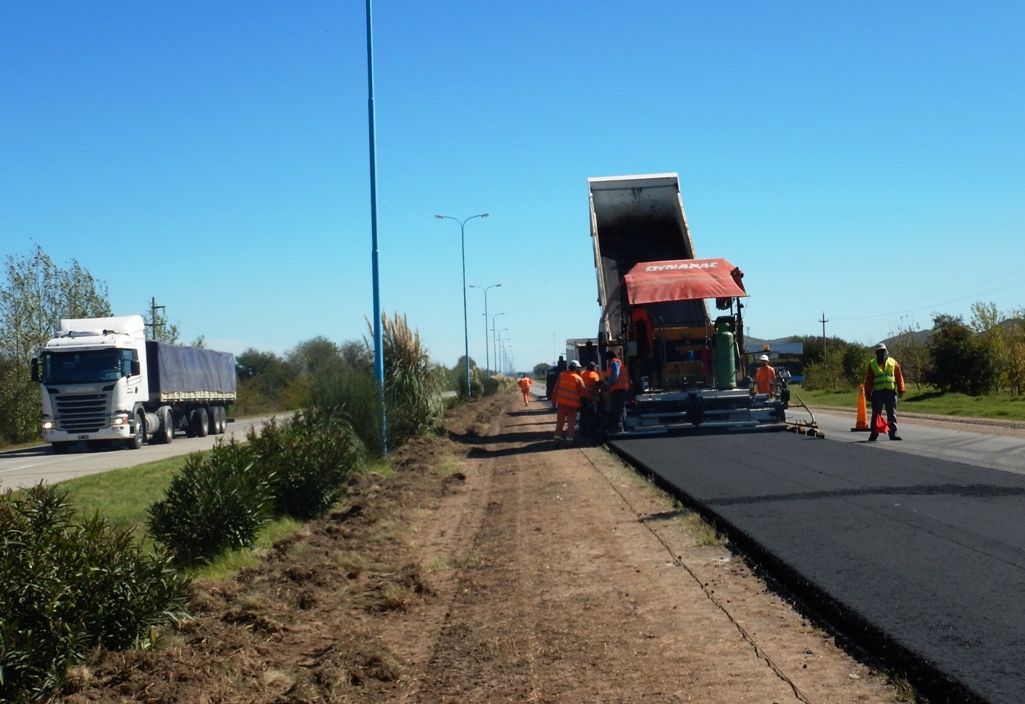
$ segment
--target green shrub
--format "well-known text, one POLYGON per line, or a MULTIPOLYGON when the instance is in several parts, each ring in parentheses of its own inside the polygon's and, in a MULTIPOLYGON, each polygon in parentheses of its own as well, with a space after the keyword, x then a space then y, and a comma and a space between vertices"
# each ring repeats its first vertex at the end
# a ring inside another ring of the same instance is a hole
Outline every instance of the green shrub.
POLYGON ((226 549, 236 549, 251 546, 260 528, 271 516, 273 504, 272 484, 273 476, 251 470, 254 462, 251 448, 232 439, 228 443, 221 442, 206 456, 197 453, 189 456, 181 472, 173 478, 164 498, 149 508, 149 526, 151 534, 170 550, 180 565, 195 565, 205 563, 226 549))
POLYGON ((161 551, 146 554, 128 531, 114 526, 98 515, 78 523, 66 494, 52 486, 40 485, 15 496, 10 490, 0 496, 0 701, 35 701, 45 699, 61 682, 68 666, 82 659, 90 648, 122 649, 144 643, 152 627, 178 618, 187 600, 188 578, 173 568, 169 556, 161 551))
POLYGON ((337 414, 324 410, 307 409, 299 412, 282 425, 273 420, 263 428, 259 435, 251 429, 248 439, 259 473, 269 478, 273 490, 276 512, 280 514, 303 520, 309 520, 323 515, 339 500, 352 473, 362 468, 365 454, 363 446, 352 427, 337 414))

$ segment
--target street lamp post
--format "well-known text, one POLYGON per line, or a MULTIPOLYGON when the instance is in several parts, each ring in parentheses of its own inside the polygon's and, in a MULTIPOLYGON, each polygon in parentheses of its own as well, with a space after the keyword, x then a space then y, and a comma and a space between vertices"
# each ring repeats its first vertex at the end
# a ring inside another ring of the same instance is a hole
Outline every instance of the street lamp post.
POLYGON ((489 216, 488 212, 468 217, 461 221, 457 218, 451 216, 441 215, 436 215, 436 219, 450 219, 460 224, 461 234, 462 268, 462 276, 464 311, 464 338, 465 370, 467 389, 467 397, 472 399, 472 392, 470 372, 470 362, 468 350, 468 328, 467 305, 467 294, 465 256, 465 223, 474 218, 485 218, 489 216))
POLYGON ((496 349, 496 358, 498 354, 498 349, 500 348, 505 349, 502 346, 501 337, 501 333, 507 331, 508 327, 498 331, 497 332, 498 347, 496 349))
POLYGON ((475 288, 484 292, 485 312, 485 326, 486 368, 487 376, 490 380, 490 357, 488 337, 488 333, 487 318, 488 314, 487 293, 490 288, 501 287, 501 284, 497 284, 485 287, 481 287, 470 284, 469 288, 475 288))
POLYGON ((496 366, 499 364, 498 350, 495 335, 495 325, 497 317, 505 314, 503 311, 502 313, 498 313, 491 316, 492 330, 492 342, 495 346, 494 355, 496 366))

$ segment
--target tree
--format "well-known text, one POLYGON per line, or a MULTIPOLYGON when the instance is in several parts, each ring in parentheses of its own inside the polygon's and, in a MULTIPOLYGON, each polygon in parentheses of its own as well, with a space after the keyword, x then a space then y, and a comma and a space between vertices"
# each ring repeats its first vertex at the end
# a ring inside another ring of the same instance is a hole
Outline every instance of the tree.
POLYGON ((974 332, 961 316, 938 314, 933 317, 933 335, 929 345, 931 368, 924 374, 924 381, 943 391, 961 393, 976 396, 993 391, 997 382, 997 370, 989 348, 982 336, 974 332))
POLYGON ((111 316, 106 284, 97 280, 73 258, 67 268, 59 268, 38 244, 32 256, 7 256, 5 260, 6 283, 0 289, 0 326, 5 332, 0 338, 0 352, 26 366, 45 342, 53 336, 62 318, 86 318, 111 316))
POLYGON ((0 440, 12 443, 27 441, 39 436, 40 403, 38 387, 31 381, 29 365, 44 343, 54 335, 62 318, 106 317, 111 315, 106 285, 96 279, 74 259, 67 268, 58 267, 38 244, 31 256, 6 256, 4 264, 6 280, 0 287, 0 365, 0 440))
POLYGON ((1009 318, 1005 323, 1007 334, 1008 353, 1007 374, 1007 383, 1012 394, 1021 395, 1025 389, 1025 309, 1019 309, 1012 312, 1009 318))
POLYGON ((539 379, 547 379, 547 373, 551 366, 547 363, 540 363, 534 366, 533 371, 534 378, 539 379))
POLYGON ((921 326, 910 322, 898 325, 896 332, 891 332, 890 336, 892 340, 889 345, 891 354, 900 364, 903 376, 907 382, 914 383, 917 389, 921 388, 924 372, 928 365, 929 359, 928 345, 921 341, 921 326))

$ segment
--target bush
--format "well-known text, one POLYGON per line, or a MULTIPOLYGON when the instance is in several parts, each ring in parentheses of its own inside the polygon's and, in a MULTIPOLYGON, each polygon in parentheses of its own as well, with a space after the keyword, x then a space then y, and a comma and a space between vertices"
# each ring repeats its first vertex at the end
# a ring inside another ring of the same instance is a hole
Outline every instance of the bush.
POLYGON ((254 463, 251 448, 232 440, 226 443, 221 442, 206 456, 197 453, 189 456, 181 472, 173 478, 164 498, 149 508, 149 528, 153 536, 167 547, 180 565, 195 565, 205 563, 226 549, 238 549, 252 544, 259 530, 271 516, 273 506, 272 475, 251 471, 254 463))
POLYGON ((9 490, 0 497, 0 653, 0 701, 33 701, 45 699, 61 682, 69 665, 81 660, 90 649, 97 646, 117 650, 144 643, 151 627, 177 619, 187 600, 188 578, 173 568, 169 557, 161 551, 147 555, 128 530, 116 527, 97 515, 77 523, 66 493, 41 484, 17 496, 9 490))
POLYGON ((928 348, 931 366, 924 375, 924 381, 943 391, 978 396, 995 389, 997 382, 997 371, 993 356, 983 337, 973 332, 961 317, 940 314, 934 317, 933 333, 928 348))
POLYGON ((339 500, 352 473, 362 468, 365 453, 362 444, 349 424, 327 410, 303 410, 282 425, 273 420, 257 435, 253 429, 248 435, 249 445, 254 456, 259 473, 267 477, 273 488, 275 508, 279 515, 287 515, 302 520, 309 520, 323 515, 339 500))

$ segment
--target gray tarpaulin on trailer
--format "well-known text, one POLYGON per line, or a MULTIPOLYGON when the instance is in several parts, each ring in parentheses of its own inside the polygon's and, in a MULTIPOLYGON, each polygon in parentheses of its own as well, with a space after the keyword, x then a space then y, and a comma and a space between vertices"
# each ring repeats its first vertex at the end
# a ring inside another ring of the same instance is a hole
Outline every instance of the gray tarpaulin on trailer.
POLYGON ((234 358, 232 354, 202 348, 171 345, 153 341, 146 341, 146 348, 151 393, 158 391, 162 394, 210 392, 235 394, 236 389, 236 371, 234 358))

